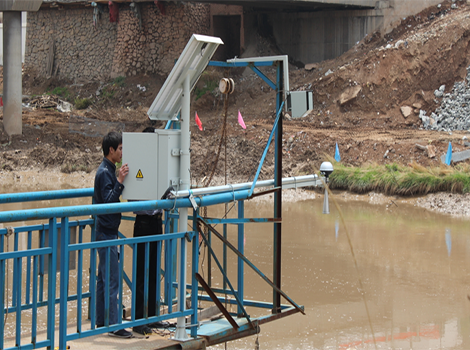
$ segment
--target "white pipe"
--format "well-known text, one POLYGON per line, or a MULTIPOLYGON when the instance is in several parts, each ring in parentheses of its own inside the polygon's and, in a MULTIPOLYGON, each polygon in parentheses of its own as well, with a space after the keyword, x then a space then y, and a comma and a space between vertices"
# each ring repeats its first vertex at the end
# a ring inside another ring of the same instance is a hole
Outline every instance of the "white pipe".
MULTIPOLYGON (((198 196, 210 194, 226 192, 251 188, 253 182, 245 182, 247 183, 232 184, 201 188, 192 189, 191 191, 187 190, 172 191, 172 195, 177 198, 189 197, 190 193, 194 196, 198 196)), ((322 186, 322 182, 317 175, 313 174, 314 175, 307 175, 295 177, 283 178, 282 181, 282 189, 283 189, 312 186, 322 186)), ((274 186, 274 179, 257 181, 255 188, 264 187, 270 187, 274 186)))
MULTIPOLYGON (((183 84, 182 106, 181 113, 181 143, 180 166, 180 188, 183 190, 190 190, 190 103, 190 76, 187 75, 183 84)), ((184 311, 186 307, 185 297, 186 293, 186 276, 187 254, 187 244, 185 238, 179 242, 186 246, 183 261, 184 268, 181 268, 180 264, 178 264, 178 311, 184 311), (181 297, 181 291, 184 291, 182 299, 181 297)), ((185 340, 189 338, 186 332, 186 327, 185 317, 178 317, 175 335, 175 340, 185 340)), ((179 208, 179 231, 182 232, 187 231, 188 223, 188 208, 179 208)), ((178 250, 178 254, 182 251, 178 250)))

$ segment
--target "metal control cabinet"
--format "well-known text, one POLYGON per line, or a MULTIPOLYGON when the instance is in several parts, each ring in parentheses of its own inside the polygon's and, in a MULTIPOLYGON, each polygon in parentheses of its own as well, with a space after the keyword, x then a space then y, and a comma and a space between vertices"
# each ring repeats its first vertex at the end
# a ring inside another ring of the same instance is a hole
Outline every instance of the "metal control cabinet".
POLYGON ((122 162, 129 164, 129 173, 124 182, 123 198, 129 200, 155 200, 160 199, 168 187, 171 185, 178 190, 180 175, 180 150, 181 134, 180 130, 157 130, 153 133, 123 133, 123 155, 122 162))
POLYGON ((313 91, 292 91, 288 92, 287 99, 287 106, 288 110, 292 112, 292 118, 298 118, 302 117, 309 111, 313 109, 313 91))

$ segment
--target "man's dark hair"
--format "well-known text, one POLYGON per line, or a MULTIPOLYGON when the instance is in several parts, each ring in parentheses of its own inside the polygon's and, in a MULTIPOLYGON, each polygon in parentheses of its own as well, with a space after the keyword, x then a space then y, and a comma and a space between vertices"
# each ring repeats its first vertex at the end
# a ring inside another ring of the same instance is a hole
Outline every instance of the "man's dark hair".
POLYGON ((122 136, 119 132, 112 131, 107 134, 103 139, 102 146, 103 151, 105 158, 109 153, 109 149, 111 146, 114 150, 118 150, 117 149, 122 142, 122 136))
POLYGON ((142 132, 147 133, 154 133, 155 131, 157 129, 151 126, 150 127, 146 127, 142 132))

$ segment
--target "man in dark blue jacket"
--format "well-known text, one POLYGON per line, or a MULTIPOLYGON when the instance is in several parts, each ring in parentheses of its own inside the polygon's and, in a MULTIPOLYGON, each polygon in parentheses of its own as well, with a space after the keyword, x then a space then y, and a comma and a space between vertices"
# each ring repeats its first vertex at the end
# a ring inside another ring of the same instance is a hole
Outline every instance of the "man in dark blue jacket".
MULTIPOLYGON (((122 165, 116 177, 116 163, 120 163, 122 159, 122 135, 116 132, 110 132, 103 139, 102 146, 104 157, 96 173, 94 185, 94 203, 97 204, 120 202, 119 198, 124 188, 123 182, 129 171, 128 164, 122 165)), ((120 277, 119 266, 119 259, 117 246, 110 247, 109 260, 109 325, 118 323, 118 294, 120 277)), ((96 320, 96 325, 99 327, 105 325, 105 290, 107 266, 107 248, 98 248, 99 259, 97 283, 96 320)), ((97 215, 96 220, 96 240, 98 241, 118 239, 118 230, 121 220, 121 213, 111 214, 97 215)), ((126 338, 132 337, 132 333, 123 329, 108 333, 111 336, 126 338)))

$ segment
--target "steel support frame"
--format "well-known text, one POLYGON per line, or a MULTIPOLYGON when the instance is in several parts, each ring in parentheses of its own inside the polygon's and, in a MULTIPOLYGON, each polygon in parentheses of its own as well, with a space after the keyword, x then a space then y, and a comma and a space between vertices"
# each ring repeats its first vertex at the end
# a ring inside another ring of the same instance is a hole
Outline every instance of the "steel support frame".
MULTIPOLYGON (((282 144, 283 126, 281 113, 284 105, 283 97, 284 89, 284 70, 282 61, 248 62, 230 62, 232 63, 210 61, 208 66, 225 67, 249 67, 272 88, 275 87, 276 97, 276 113, 277 117, 265 151, 266 153, 270 144, 272 136, 274 133, 275 143, 274 178, 274 187, 282 188, 282 144), (276 83, 274 83, 257 68, 264 66, 276 66, 276 83)), ((282 242, 282 192, 277 190, 274 194, 274 217, 275 221, 273 231, 273 281, 277 288, 281 290, 282 242)), ((272 313, 278 313, 281 309, 280 295, 275 289, 273 292, 273 306, 272 313)), ((257 178, 264 161, 265 154, 263 154, 250 193, 252 195, 257 178)))
MULTIPOLYGON (((283 73, 283 66, 280 61, 268 62, 257 62, 250 64, 241 62, 237 63, 214 62, 210 61, 209 66, 230 67, 239 67, 248 66, 264 80, 271 87, 276 86, 276 123, 273 127, 272 133, 275 140, 275 152, 274 187, 280 189, 282 186, 282 138, 283 130, 281 113, 284 104, 283 97, 284 90, 283 73), (257 67, 268 66, 272 66, 277 65, 277 79, 276 84, 272 83, 257 67)), ((276 190, 274 200, 274 215, 273 219, 248 219, 250 222, 273 221, 274 229, 274 233, 273 280, 274 284, 277 288, 273 290, 273 302, 272 313, 284 317, 284 312, 280 312, 286 306, 281 306, 280 301, 281 294, 279 292, 281 285, 281 273, 282 217, 282 203, 281 190, 276 190)), ((239 202, 238 219, 241 220, 235 224, 238 225, 238 237, 237 241, 238 249, 243 255, 244 239, 244 224, 247 219, 244 219, 244 209, 243 200, 253 195, 253 188, 249 191, 238 191, 239 196, 235 199, 235 193, 233 200, 240 200, 239 202)), ((237 292, 232 288, 232 292, 237 300, 238 307, 237 314, 247 316, 243 306, 244 278, 243 260, 239 255, 238 260, 239 267, 237 273, 238 281, 237 292)), ((56 252, 57 244, 55 240, 51 241, 57 234, 57 224, 54 218, 50 220, 49 225, 51 229, 49 237, 49 246, 54 248, 49 265, 49 276, 52 276, 51 271, 55 271, 56 252)), ((171 313, 171 302, 174 291, 171 282, 165 288, 166 299, 171 313)), ((193 260, 193 267, 197 268, 192 273, 192 296, 197 296, 197 283, 195 283, 195 274, 197 271, 198 263, 193 260)), ((197 259, 197 239, 193 238, 193 259, 197 259)), ((91 268, 96 267, 96 250, 92 248, 92 255, 91 268)), ((49 306, 48 316, 48 322, 53 321, 54 317, 53 313, 54 307, 49 306)), ((171 266, 175 266, 168 260, 176 258, 176 254, 169 253, 166 262, 171 266)), ((66 344, 67 336, 63 337, 62 332, 60 332, 60 345, 66 344)), ((103 213, 116 211, 112 206, 108 207, 103 207, 103 213)), ((191 317, 191 322, 193 325, 197 324, 197 311, 191 317)), ((184 207, 187 201, 186 199, 178 200, 178 207, 184 207)), ((211 205, 203 199, 197 199, 198 205, 211 205)), ((61 296, 67 287, 67 283, 62 284, 62 277, 61 279, 61 296)), ((197 330, 194 326, 191 330, 191 337, 197 336, 197 330)), ((48 334, 48 338, 54 345, 54 336, 53 332, 48 334)), ((197 309, 197 301, 192 299, 192 310, 197 309)), ((233 337, 240 337, 240 334, 227 335, 229 340, 233 337)), ((179 312, 183 311, 183 315, 191 312, 184 312, 184 307, 179 306, 179 312)), ((177 249, 175 243, 174 248, 170 242, 170 251, 177 249)), ((259 167, 259 170, 265 161, 262 157, 259 167)), ((0 202, 6 202, 10 199, 0 198, 0 202)), ((180 261, 180 267, 186 266, 185 262, 180 261)), ((174 281, 175 276, 168 276, 170 281, 174 281)), ((92 294, 90 306, 94 303, 94 297, 92 294)), ((181 253, 185 254, 185 247, 181 247, 181 253)), ((166 271, 168 273, 172 275, 177 271, 166 271)), ((290 313, 299 312, 299 309, 296 308, 290 313)), ((95 282, 92 274, 90 283, 95 282)), ((180 294, 186 289, 180 287, 180 294)), ((65 194, 54 193, 54 195, 60 196, 65 194)), ((174 226, 170 232, 176 232, 174 226)), ((63 261, 64 265, 68 263, 67 259, 63 261)), ((48 290, 54 290, 50 284, 48 290)), ((11 216, 8 221, 15 221, 11 216)), ((52 327, 48 327, 48 332, 51 332, 52 327)), ((92 320, 94 320, 93 310, 92 308, 92 320)), ((193 219, 198 216, 195 212, 193 219)), ((66 244, 63 239, 61 245, 66 244)), ((256 328, 258 332, 258 323, 256 323, 256 328)), ((56 299, 54 294, 52 301, 56 299)), ((166 128, 170 127, 169 122, 166 128)), ((36 198, 29 200, 39 200, 36 198)), ((249 332, 253 332, 253 327, 249 332)), ((256 184, 257 176, 254 181, 256 184)), ((51 278, 48 283, 51 284, 51 278)), ((270 146, 267 144, 266 149, 270 146)), ((88 196, 87 192, 84 196, 88 196)))

